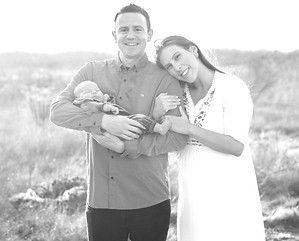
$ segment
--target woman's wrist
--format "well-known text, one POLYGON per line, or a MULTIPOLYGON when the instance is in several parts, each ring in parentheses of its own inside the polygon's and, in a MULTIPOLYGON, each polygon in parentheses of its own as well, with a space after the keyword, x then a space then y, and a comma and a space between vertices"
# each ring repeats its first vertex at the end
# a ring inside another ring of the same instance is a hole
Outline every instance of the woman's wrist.
POLYGON ((186 133, 183 133, 189 136, 193 134, 191 133, 194 133, 194 125, 191 123, 189 123, 187 124, 186 133))

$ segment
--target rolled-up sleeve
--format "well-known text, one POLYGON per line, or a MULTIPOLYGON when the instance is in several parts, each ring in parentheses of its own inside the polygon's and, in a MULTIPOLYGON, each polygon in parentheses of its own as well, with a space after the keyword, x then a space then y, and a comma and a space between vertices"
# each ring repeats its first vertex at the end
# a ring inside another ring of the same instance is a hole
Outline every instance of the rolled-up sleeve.
POLYGON ((77 73, 72 80, 67 86, 52 102, 50 108, 50 120, 55 124, 62 127, 78 130, 83 130, 88 131, 92 128, 96 128, 101 126, 102 117, 104 113, 97 113, 91 114, 76 106, 72 104, 75 98, 74 94, 74 90, 77 85, 83 81, 90 80, 92 81, 93 77, 93 67, 91 62, 83 66, 77 73))
MULTIPOLYGON (((130 141, 125 141, 125 150, 122 156, 126 156, 130 158, 136 158, 141 155, 150 156, 155 156, 168 153, 169 152, 181 150, 187 144, 188 136, 171 131, 168 131, 165 135, 161 135, 157 133, 146 134, 137 139, 130 141)), ((167 75, 165 76, 166 80, 160 87, 156 94, 156 98, 160 93, 166 92, 170 95, 177 95, 182 101, 182 89, 178 81, 167 75)), ((180 116, 179 108, 177 108, 167 112, 167 115, 173 115, 180 116)), ((153 98, 153 106, 155 100, 153 98)))

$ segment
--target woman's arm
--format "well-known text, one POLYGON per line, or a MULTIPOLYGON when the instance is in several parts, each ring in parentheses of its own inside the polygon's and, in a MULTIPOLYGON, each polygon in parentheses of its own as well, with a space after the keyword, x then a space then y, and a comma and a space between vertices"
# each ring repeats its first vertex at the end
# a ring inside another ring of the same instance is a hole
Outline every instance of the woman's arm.
POLYGON ((171 130, 179 133, 187 135, 196 139, 206 146, 216 151, 233 155, 238 156, 242 154, 245 145, 241 142, 228 135, 222 134, 212 131, 205 129, 190 123, 186 115, 180 106, 181 117, 173 116, 166 116, 171 122, 171 130))
POLYGON ((222 134, 215 132, 190 124, 191 126, 189 130, 189 136, 193 137, 199 141, 204 145, 207 146, 216 151, 229 154, 236 156, 240 156, 242 153, 244 148, 244 144, 241 142, 228 135, 222 134))

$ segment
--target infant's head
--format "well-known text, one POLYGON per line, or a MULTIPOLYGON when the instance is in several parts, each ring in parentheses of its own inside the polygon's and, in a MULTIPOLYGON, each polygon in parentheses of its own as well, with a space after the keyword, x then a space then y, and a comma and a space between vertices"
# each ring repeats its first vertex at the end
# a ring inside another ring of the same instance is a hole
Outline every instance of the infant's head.
POLYGON ((74 91, 74 95, 77 97, 83 98, 88 96, 98 94, 96 93, 100 92, 99 94, 103 95, 96 83, 91 81, 84 81, 77 85, 77 86, 74 91))

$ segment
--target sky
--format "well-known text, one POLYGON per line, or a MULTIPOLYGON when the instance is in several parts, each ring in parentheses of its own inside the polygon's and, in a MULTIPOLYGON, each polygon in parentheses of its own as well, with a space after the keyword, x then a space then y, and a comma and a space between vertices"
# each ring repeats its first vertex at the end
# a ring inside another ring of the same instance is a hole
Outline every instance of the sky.
MULTIPOLYGON (((200 48, 254 50, 275 50, 287 52, 299 49, 299 16, 298 12, 299 0, 184 0, 150 0, 146 1, 134 0, 51 0, 0 0, 0 53, 18 51, 44 53, 54 53, 74 51, 89 51, 111 53, 116 52, 116 46, 111 33, 114 26, 114 16, 120 8, 130 3, 138 4, 149 12, 154 33, 153 40, 160 39, 169 35, 182 35, 196 42, 200 48)), ((153 49, 153 41, 149 44, 149 49, 153 49)))

